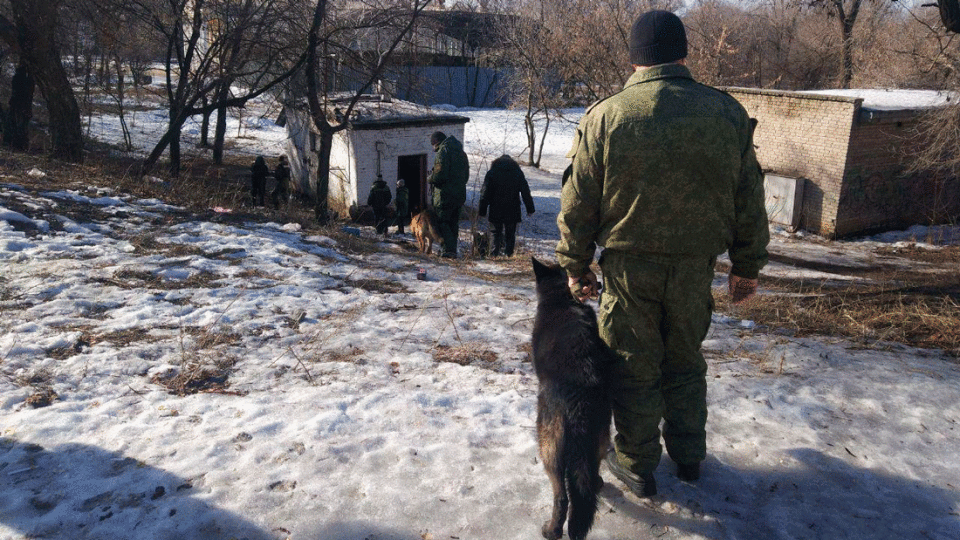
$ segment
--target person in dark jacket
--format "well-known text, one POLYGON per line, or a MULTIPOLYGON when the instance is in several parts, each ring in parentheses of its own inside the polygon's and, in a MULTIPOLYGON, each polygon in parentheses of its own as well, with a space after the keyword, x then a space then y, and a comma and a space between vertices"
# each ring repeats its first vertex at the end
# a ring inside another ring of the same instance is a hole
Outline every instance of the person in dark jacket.
POLYGON ((428 178, 428 182, 433 188, 433 209, 439 223, 439 231, 442 238, 443 250, 442 257, 457 258, 459 231, 459 220, 462 207, 466 200, 466 188, 469 178, 469 163, 461 142, 453 136, 448 136, 442 132, 438 131, 432 134, 430 142, 436 152, 434 168, 428 178))
POLYGON ((386 233, 388 223, 386 218, 387 212, 387 207, 393 198, 389 188, 386 183, 379 174, 377 179, 374 183, 368 196, 367 204, 372 207, 375 215, 376 231, 379 235, 386 233))
POLYGON ((285 203, 289 200, 289 190, 290 170, 284 154, 279 157, 279 162, 274 172, 274 176, 276 180, 276 185, 271 195, 272 200, 275 208, 279 209, 281 201, 285 203))
POLYGON ((269 173, 269 169, 262 154, 256 158, 254 163, 251 167, 251 177, 252 181, 251 192, 252 200, 254 206, 265 206, 265 198, 266 178, 269 173))
POLYGON ((397 180, 396 187, 395 205, 396 209, 396 215, 394 223, 397 227, 397 234, 404 234, 404 230, 405 224, 410 220, 409 209, 409 191, 405 184, 405 180, 401 178, 397 180))
POLYGON ((490 256, 498 256, 503 248, 506 256, 511 257, 514 251, 517 224, 521 221, 521 200, 526 208, 527 214, 531 215, 536 211, 527 181, 518 163, 506 154, 494 160, 486 174, 481 191, 479 205, 479 216, 486 216, 489 208, 489 221, 493 230, 493 249, 490 256))

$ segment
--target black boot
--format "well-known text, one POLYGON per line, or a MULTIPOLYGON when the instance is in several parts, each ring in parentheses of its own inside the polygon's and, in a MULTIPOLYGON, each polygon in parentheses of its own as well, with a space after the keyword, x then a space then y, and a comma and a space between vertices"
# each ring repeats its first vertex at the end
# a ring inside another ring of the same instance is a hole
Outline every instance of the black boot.
POLYGON ((700 462, 690 464, 677 464, 677 477, 681 480, 687 482, 693 482, 699 480, 700 476, 700 462))

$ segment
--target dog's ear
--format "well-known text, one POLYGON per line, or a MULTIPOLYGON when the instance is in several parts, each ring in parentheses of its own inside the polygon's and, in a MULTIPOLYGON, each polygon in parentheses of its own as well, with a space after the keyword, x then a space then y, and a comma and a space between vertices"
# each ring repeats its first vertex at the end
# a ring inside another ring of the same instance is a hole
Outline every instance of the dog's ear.
POLYGON ((534 273, 538 281, 547 274, 548 268, 534 257, 531 257, 532 264, 534 271, 534 273))

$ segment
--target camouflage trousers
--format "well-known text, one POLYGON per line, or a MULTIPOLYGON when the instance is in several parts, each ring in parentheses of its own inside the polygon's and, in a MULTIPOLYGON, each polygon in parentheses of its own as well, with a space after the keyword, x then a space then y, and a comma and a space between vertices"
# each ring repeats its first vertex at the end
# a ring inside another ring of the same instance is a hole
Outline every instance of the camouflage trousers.
POLYGON ((705 425, 707 416, 706 399, 706 363, 699 349, 709 329, 713 307, 711 286, 714 275, 715 258, 683 259, 618 253, 607 250, 601 259, 604 287, 599 310, 600 335, 621 358, 613 371, 610 389, 616 430, 615 444, 620 463, 639 475, 656 469, 662 455, 660 423, 664 419, 663 439, 672 461, 684 464, 700 463, 706 456, 705 425))

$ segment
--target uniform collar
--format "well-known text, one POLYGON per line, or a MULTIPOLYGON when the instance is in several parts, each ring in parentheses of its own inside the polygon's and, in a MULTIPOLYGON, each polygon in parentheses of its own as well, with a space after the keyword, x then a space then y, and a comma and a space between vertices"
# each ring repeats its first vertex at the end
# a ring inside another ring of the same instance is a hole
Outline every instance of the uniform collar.
POLYGON ((668 78, 684 78, 693 79, 692 75, 687 67, 683 65, 674 63, 653 66, 647 69, 635 72, 628 80, 625 87, 650 81, 668 78))

